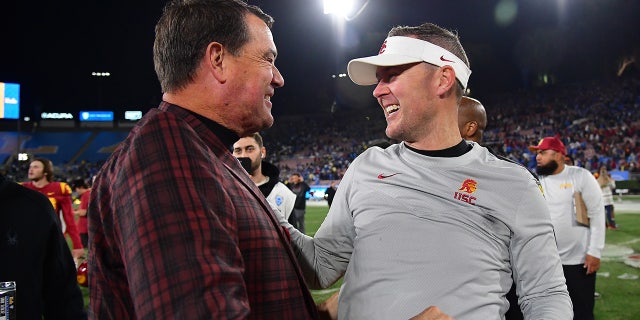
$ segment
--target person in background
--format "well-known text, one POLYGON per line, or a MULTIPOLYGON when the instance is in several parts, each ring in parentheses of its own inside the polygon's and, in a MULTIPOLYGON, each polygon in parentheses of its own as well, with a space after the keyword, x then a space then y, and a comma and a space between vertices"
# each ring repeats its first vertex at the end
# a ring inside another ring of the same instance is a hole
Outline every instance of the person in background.
POLYGON ((89 283, 91 318, 103 319, 313 319, 318 317, 316 306, 302 275, 286 233, 278 223, 279 215, 274 213, 263 195, 231 152, 231 145, 240 138, 270 127, 273 123, 271 99, 276 89, 284 86, 284 80, 275 64, 277 52, 271 31, 273 19, 259 8, 237 0, 175 0, 167 4, 155 28, 154 65, 163 93, 161 105, 148 111, 100 169, 92 189, 89 209, 89 283))
POLYGON ((73 213, 78 216, 77 226, 82 243, 85 248, 88 248, 88 234, 87 213, 87 209, 89 204, 91 189, 84 179, 79 179, 72 182, 72 187, 73 191, 77 193, 80 198, 80 203, 78 207, 73 213))
POLYGON ((605 212, 605 221, 607 229, 615 230, 619 228, 615 221, 614 209, 613 190, 615 190, 616 186, 615 180, 611 176, 605 165, 601 166, 597 175, 597 180, 600 187, 603 199, 604 206, 605 212))
POLYGON ((330 186, 326 188, 324 197, 327 202, 329 207, 330 207, 332 203, 337 189, 336 188, 337 181, 331 181, 330 186))
POLYGON ((484 131, 487 125, 487 117, 485 108, 478 100, 467 96, 462 96, 458 111, 458 124, 460 133, 463 139, 476 142, 481 143, 484 131))
POLYGON ((264 160, 266 156, 266 149, 263 144, 262 136, 257 132, 236 141, 233 146, 233 155, 240 160, 245 157, 247 165, 242 161, 244 167, 267 200, 271 205, 275 212, 281 214, 286 220, 292 214, 294 207, 296 196, 290 189, 279 180, 279 169, 272 164, 264 160))
POLYGON ((71 252, 74 259, 78 259, 84 256, 85 252, 74 217, 71 197, 72 191, 68 184, 64 182, 57 182, 53 180, 54 174, 53 165, 50 160, 43 158, 34 158, 29 165, 28 177, 31 181, 22 183, 22 185, 28 188, 39 192, 45 195, 49 200, 54 208, 59 225, 61 220, 58 218, 61 214, 66 227, 65 233, 71 238, 73 248, 71 252))
POLYGON ((564 161, 566 166, 567 165, 571 166, 575 165, 575 163, 573 157, 569 155, 565 155, 564 161))
POLYGON ((344 275, 339 297, 338 319, 431 319, 428 314, 435 313, 441 318, 470 319, 500 319, 509 306, 504 297, 515 280, 525 317, 532 319, 570 319, 572 312, 547 206, 536 179, 522 166, 499 159, 482 146, 462 140, 458 124, 458 107, 471 73, 466 55, 456 34, 430 23, 412 27, 402 26, 391 29, 377 56, 350 60, 348 71, 350 78, 358 85, 376 85, 373 93, 386 117, 388 138, 402 141, 385 149, 372 147, 360 154, 347 169, 327 216, 313 238, 305 236, 283 221, 289 230, 308 284, 314 288, 325 288, 344 275))
MULTIPOLYGON (((15 310, 17 319, 30 319, 34 320, 47 319, 71 320, 87 318, 82 295, 77 283, 75 265, 67 244, 63 236, 53 208, 49 200, 40 193, 8 180, 0 173, 0 202, 2 206, 0 217, 0 282, 15 282, 15 310)), ((2 310, 4 316, 7 310, 2 310)))
POLYGON ((605 237, 604 205, 600 188, 597 181, 589 171, 581 167, 565 165, 566 147, 558 137, 544 137, 537 145, 528 147, 536 153, 537 171, 549 209, 568 290, 573 305, 574 319, 579 320, 593 320, 594 297, 596 282, 596 273, 600 266, 601 253, 604 247, 605 237), (588 225, 578 224, 575 192, 579 192, 585 204, 589 220, 588 225))
POLYGON ((309 185, 305 182, 300 173, 294 173, 290 175, 288 180, 289 184, 288 185, 292 192, 296 195, 296 199, 294 207, 294 211, 289 220, 295 228, 304 234, 306 233, 305 224, 306 202, 306 194, 310 189, 309 185))

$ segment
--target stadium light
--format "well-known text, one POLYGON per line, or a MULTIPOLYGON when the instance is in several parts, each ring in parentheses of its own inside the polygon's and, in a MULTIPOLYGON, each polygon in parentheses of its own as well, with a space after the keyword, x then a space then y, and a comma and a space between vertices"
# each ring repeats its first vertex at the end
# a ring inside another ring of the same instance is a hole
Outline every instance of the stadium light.
POLYGON ((351 11, 355 0, 324 0, 324 14, 335 14, 340 16, 344 16, 348 15, 351 11))
POLYGON ((104 82, 109 81, 105 79, 110 77, 112 73, 108 72, 92 72, 90 76, 95 77, 98 79, 103 79, 105 80, 95 80, 97 83, 97 91, 98 89, 97 96, 98 100, 97 98, 98 107, 102 107, 102 99, 104 82))
POLYGON ((350 21, 356 18, 364 9, 366 7, 370 0, 366 0, 354 14, 350 16, 354 10, 357 2, 361 2, 363 1, 351 0, 323 0, 324 6, 324 14, 333 14, 337 16, 343 17, 345 20, 350 21))

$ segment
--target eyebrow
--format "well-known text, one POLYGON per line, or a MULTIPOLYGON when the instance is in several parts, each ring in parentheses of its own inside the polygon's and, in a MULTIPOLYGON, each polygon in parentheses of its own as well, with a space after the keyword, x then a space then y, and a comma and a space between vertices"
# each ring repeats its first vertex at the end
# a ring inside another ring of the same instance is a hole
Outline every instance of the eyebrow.
POLYGON ((276 59, 278 56, 278 51, 273 49, 268 49, 264 54, 264 58, 269 57, 269 55, 273 55, 273 59, 276 59))
MULTIPOLYGON (((398 66, 379 66, 376 71, 375 75, 377 80, 378 80, 379 82, 382 77, 380 72, 378 72, 378 69, 382 69, 381 68, 385 70, 383 73, 388 73, 392 72, 397 69, 401 69, 402 68, 400 67, 404 65, 400 65, 398 66)), ((397 74, 399 74, 405 71, 403 69, 402 71, 397 74)))

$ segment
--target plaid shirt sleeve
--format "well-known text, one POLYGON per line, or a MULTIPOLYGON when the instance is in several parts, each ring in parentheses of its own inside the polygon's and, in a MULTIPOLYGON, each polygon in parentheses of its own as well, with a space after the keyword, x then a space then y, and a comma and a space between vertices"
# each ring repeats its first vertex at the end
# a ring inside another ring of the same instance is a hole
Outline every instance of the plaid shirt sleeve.
POLYGON ((157 116, 152 123, 137 128, 102 169, 92 193, 90 225, 90 240, 93 244, 90 260, 92 317, 117 319, 132 318, 230 319, 261 318, 270 313, 282 319, 303 319, 313 316, 305 299, 309 292, 296 275, 297 265, 286 258, 289 249, 278 240, 278 230, 271 225, 255 199, 193 130, 173 116, 157 116))

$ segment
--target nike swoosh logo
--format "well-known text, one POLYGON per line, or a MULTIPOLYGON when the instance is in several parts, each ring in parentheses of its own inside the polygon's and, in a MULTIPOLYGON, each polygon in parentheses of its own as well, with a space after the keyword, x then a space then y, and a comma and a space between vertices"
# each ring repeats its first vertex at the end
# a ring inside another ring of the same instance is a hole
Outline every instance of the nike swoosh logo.
POLYGON ((399 174, 401 173, 396 173, 388 175, 385 175, 381 173, 382 174, 379 174, 377 178, 379 179, 383 179, 388 178, 394 176, 398 174, 399 174))
POLYGON ((446 59, 447 58, 444 58, 443 54, 440 58, 441 61, 449 62, 454 63, 454 61, 446 59))

